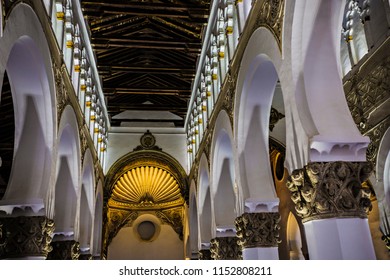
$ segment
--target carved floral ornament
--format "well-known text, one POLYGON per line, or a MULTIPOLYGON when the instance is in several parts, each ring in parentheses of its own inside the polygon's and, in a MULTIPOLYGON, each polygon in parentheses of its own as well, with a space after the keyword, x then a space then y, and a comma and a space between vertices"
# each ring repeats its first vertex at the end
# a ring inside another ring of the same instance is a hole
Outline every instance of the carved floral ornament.
POLYGON ((369 189, 363 188, 362 183, 367 180, 373 169, 371 163, 361 162, 329 162, 325 163, 315 162, 308 164, 305 168, 293 171, 287 182, 288 189, 292 192, 291 197, 296 206, 295 207, 297 214, 301 217, 303 222, 307 222, 312 220, 339 217, 354 217, 367 218, 367 213, 371 208, 370 193, 369 189))
POLYGON ((263 212, 259 213, 245 213, 236 219, 235 224, 236 222, 237 235, 239 239, 238 243, 242 249, 248 248, 263 247, 277 247, 279 242, 279 230, 280 228, 278 224, 280 220, 280 216, 279 213, 273 212, 263 212))
POLYGON ((79 259, 80 253, 80 247, 79 242, 78 242, 74 240, 66 240, 62 241, 52 241, 51 245, 53 249, 48 255, 47 259, 50 260, 75 260, 79 259))
POLYGON ((151 150, 162 151, 162 149, 158 146, 156 144, 156 139, 152 133, 148 130, 141 136, 140 140, 140 144, 142 144, 138 146, 132 151, 147 150, 151 150))
POLYGON ((241 254, 241 250, 239 246, 238 245, 238 238, 236 237, 215 237, 217 238, 213 238, 210 242, 211 246, 210 244, 211 259, 218 260, 237 260, 242 258, 241 254))
POLYGON ((128 211, 124 210, 112 209, 109 208, 107 214, 107 220, 105 225, 104 242, 104 247, 106 250, 113 239, 117 234, 121 228, 125 226, 127 224, 132 224, 138 217, 139 213, 136 211, 128 211))
POLYGON ((212 260, 211 255, 211 253, 209 249, 203 249, 199 251, 199 260, 212 260))
POLYGON ((62 72, 63 71, 61 67, 57 66, 57 64, 53 62, 53 69, 55 81, 56 90, 56 94, 57 114, 57 119, 58 123, 59 123, 63 112, 65 108, 69 103, 69 99, 67 94, 65 85, 63 81, 62 72))
POLYGON ((161 220, 163 224, 167 224, 171 226, 178 235, 180 240, 183 240, 183 220, 184 218, 183 209, 178 207, 176 208, 158 211, 156 212, 156 216, 161 220))
POLYGON ((30 217, 21 216, 19 217, 9 217, 0 219, 1 230, 0 243, 0 259, 7 258, 21 258, 29 256, 36 256, 47 257, 48 253, 51 252, 52 248, 50 244, 52 240, 51 236, 53 235, 54 229, 54 221, 51 220, 44 216, 28 216, 30 217))
POLYGON ((260 13, 255 24, 254 29, 256 29, 261 26, 268 28, 274 35, 278 43, 280 51, 282 47, 282 35, 284 12, 285 0, 271 0, 269 1, 264 1, 260 9, 260 13))

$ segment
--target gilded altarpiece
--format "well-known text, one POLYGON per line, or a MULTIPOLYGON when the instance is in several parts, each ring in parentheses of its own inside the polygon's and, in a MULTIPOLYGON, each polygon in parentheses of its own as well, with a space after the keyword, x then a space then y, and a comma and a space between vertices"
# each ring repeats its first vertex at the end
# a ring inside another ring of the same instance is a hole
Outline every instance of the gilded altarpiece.
POLYGON ((188 197, 187 180, 185 172, 177 161, 166 153, 162 152, 161 148, 155 145, 156 141, 153 135, 148 130, 140 139, 141 145, 137 146, 134 151, 126 155, 117 161, 110 170, 106 180, 105 197, 105 206, 104 239, 103 250, 106 258, 109 246, 121 229, 128 227, 136 227, 135 221, 140 218, 152 215, 159 220, 160 225, 170 226, 177 235, 179 239, 183 241, 183 231, 186 218, 186 205, 188 205, 188 197))

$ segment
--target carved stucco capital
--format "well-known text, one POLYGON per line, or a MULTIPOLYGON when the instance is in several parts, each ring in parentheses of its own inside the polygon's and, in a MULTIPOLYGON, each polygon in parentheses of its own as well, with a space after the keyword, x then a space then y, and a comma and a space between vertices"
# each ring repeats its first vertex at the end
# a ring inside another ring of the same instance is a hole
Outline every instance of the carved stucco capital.
POLYGON ((287 184, 288 189, 292 192, 291 197, 294 203, 297 214, 301 217, 303 222, 307 222, 312 220, 339 217, 354 217, 367 218, 367 211, 371 209, 370 193, 369 189, 362 187, 362 183, 367 180, 373 169, 372 164, 365 162, 316 162, 310 163, 302 169, 295 170, 288 179, 287 184))
POLYGON ((209 260, 213 259, 211 257, 211 253, 209 249, 203 249, 199 251, 199 255, 198 256, 199 260, 209 260))
POLYGON ((279 242, 279 225, 280 217, 279 213, 275 212, 261 212, 259 213, 245 213, 236 219, 235 224, 236 222, 237 235, 239 239, 239 244, 243 250, 245 248, 266 247, 277 247, 279 242))
POLYGON ((74 240, 66 240, 62 241, 52 241, 51 245, 53 249, 48 255, 47 259, 50 260, 75 260, 79 259, 80 253, 80 247, 79 242, 78 242, 74 240))
POLYGON ((51 220, 44 216, 22 216, 18 217, 6 217, 0 219, 1 230, 0 243, 0 259, 7 258, 16 258, 31 257, 35 256, 40 257, 47 257, 48 253, 51 252, 52 248, 50 244, 52 240, 52 236, 54 231, 54 221, 51 220))
POLYGON ((236 237, 215 237, 217 238, 213 238, 210 242, 210 246, 211 258, 214 260, 237 260, 242 258, 241 254, 241 250, 238 244, 238 238, 236 237))
POLYGON ((81 260, 92 260, 93 258, 91 254, 80 254, 78 259, 81 260))

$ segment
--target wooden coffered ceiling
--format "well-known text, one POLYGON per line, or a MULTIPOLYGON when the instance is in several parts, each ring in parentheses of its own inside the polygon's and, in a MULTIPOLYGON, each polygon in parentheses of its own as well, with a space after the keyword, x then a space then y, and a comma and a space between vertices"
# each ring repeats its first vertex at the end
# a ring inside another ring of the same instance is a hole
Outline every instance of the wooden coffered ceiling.
POLYGON ((91 33, 91 43, 96 55, 99 74, 103 82, 103 91, 106 97, 108 111, 112 126, 120 126, 125 124, 153 122, 160 126, 165 126, 169 123, 179 127, 183 127, 186 112, 191 93, 191 85, 194 77, 197 58, 200 53, 203 29, 207 23, 209 12, 210 1, 192 0, 112 0, 108 1, 98 0, 82 0, 82 9, 91 33), (156 111, 165 113, 172 117, 161 118, 156 111), (129 114, 129 111, 146 111, 141 114, 129 114), (152 111, 151 117, 145 117, 152 111))

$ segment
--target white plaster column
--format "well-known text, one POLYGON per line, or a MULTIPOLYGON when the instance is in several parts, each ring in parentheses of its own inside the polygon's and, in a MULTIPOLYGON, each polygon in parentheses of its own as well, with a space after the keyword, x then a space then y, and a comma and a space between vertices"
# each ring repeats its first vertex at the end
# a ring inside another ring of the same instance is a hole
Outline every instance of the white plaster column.
POLYGON ((243 260, 279 260, 278 248, 279 236, 279 232, 278 234, 280 217, 278 210, 279 200, 277 199, 271 201, 245 201, 245 209, 250 212, 245 213, 236 219, 236 223, 237 235, 239 239, 239 243, 241 247, 243 260))
POLYGON ((293 171, 287 182, 287 186, 292 193, 291 197, 294 203, 297 214, 301 217, 305 230, 309 253, 309 258, 314 260, 341 259, 376 259, 366 213, 371 206, 369 190, 362 187, 362 183, 367 179, 372 170, 371 164, 363 162, 328 162, 326 163, 309 163, 305 168, 293 171))
POLYGON ((376 259, 371 237, 370 231, 367 219, 355 218, 330 218, 332 219, 315 220, 304 223, 310 259, 319 259, 323 260, 340 259, 364 259, 376 259))
POLYGON ((244 28, 246 20, 244 10, 244 5, 243 0, 237 0, 236 3, 237 14, 238 22, 238 26, 239 34, 241 34, 244 28))

